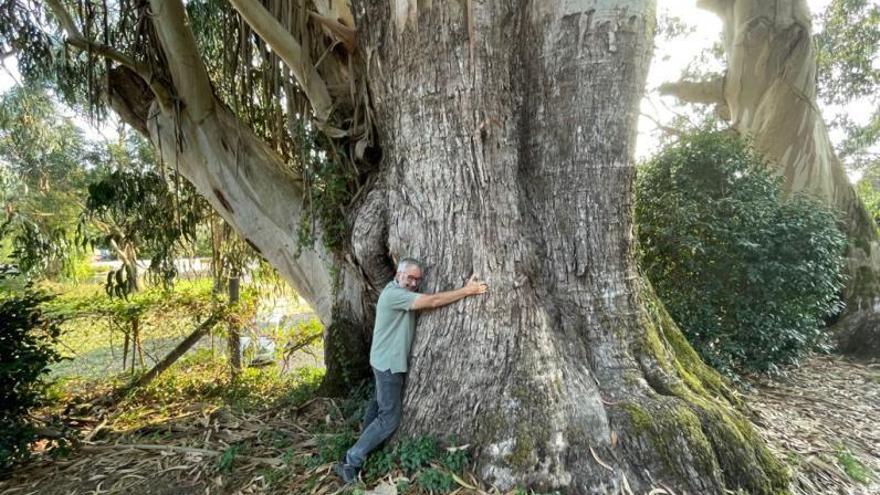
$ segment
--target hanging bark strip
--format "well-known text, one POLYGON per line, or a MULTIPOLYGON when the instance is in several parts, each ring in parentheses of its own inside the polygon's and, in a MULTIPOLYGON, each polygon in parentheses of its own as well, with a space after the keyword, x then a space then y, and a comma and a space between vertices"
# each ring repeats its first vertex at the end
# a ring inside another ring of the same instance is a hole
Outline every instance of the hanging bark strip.
MULTIPOLYGON (((235 318, 228 323, 227 330, 228 334, 227 341, 227 351, 229 358, 230 371, 233 377, 237 376, 241 370, 242 364, 241 339, 241 325, 235 318)), ((240 274, 236 273, 228 278, 228 304, 231 311, 240 302, 240 274)))

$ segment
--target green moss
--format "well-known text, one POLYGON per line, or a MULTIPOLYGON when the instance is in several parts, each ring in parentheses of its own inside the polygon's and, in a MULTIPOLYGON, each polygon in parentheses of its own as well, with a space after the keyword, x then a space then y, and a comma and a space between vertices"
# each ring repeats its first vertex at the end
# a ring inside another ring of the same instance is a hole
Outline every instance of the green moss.
POLYGON ((533 464, 533 452, 535 451, 536 441, 532 428, 524 422, 520 422, 517 426, 515 436, 515 442, 514 451, 507 457, 506 462, 515 469, 520 470, 524 470, 533 464))
POLYGON ((650 414, 634 402, 624 402, 619 404, 620 407, 625 410, 637 434, 641 434, 650 430, 654 424, 650 414))
POLYGON ((647 288, 645 306, 647 310, 644 325, 645 332, 642 347, 670 377, 669 383, 663 384, 677 400, 675 404, 663 403, 646 407, 629 402, 621 405, 632 423, 634 433, 644 435, 662 455, 670 470, 681 473, 685 468, 670 461, 680 456, 679 447, 682 440, 686 443, 700 471, 708 473, 720 468, 725 484, 732 489, 742 488, 751 493, 774 494, 786 493, 789 477, 788 469, 771 454, 753 428, 737 410, 745 406, 718 373, 703 363, 651 290, 647 288))
POLYGON ((688 470, 696 464, 699 472, 712 473, 718 469, 711 443, 704 434, 699 417, 688 407, 668 397, 652 404, 649 409, 630 401, 618 404, 625 412, 631 423, 633 433, 647 440, 658 453, 666 471, 677 473, 683 478, 689 476, 688 470), (681 458, 681 448, 683 444, 687 446, 687 450, 693 458, 681 458))

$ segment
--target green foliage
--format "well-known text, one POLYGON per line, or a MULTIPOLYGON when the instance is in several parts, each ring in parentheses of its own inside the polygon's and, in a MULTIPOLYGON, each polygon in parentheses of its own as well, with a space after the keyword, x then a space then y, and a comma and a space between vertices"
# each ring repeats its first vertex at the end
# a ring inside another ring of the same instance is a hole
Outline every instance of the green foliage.
POLYGON ((403 440, 394 448, 401 467, 408 472, 412 473, 423 467, 428 466, 431 461, 438 458, 440 454, 439 446, 436 438, 431 436, 420 437, 422 438, 403 440))
MULTIPOLYGON (((197 225, 201 222, 207 206, 197 195, 191 186, 181 186, 176 189, 166 178, 155 172, 124 169, 111 172, 100 180, 89 184, 87 201, 78 229, 78 237, 85 246, 115 246, 118 250, 128 252, 130 258, 135 258, 138 252, 151 253, 150 273, 156 275, 161 283, 168 287, 176 275, 175 258, 179 253, 179 248, 195 242, 197 225), (89 224, 99 225, 99 235, 89 235, 89 224)), ((124 266, 108 274, 106 288, 108 294, 120 297, 135 292, 136 282, 131 275, 124 266)))
POLYGON ((300 148, 304 150, 301 160, 302 173, 308 190, 308 206, 305 210, 298 231, 298 248, 308 247, 314 242, 319 226, 324 244, 330 251, 344 248, 349 227, 345 212, 346 208, 353 199, 357 190, 357 172, 349 156, 340 149, 335 148, 330 140, 304 123, 300 123, 298 139, 300 148))
POLYGON ((5 212, 7 225, 4 235, 12 239, 12 250, 3 254, 15 260, 21 270, 28 276, 55 276, 64 274, 66 268, 79 256, 69 226, 75 222, 83 201, 86 183, 95 172, 84 165, 95 157, 95 150, 85 142, 81 132, 68 117, 61 115, 50 96, 39 89, 28 87, 16 87, 4 94, 0 100, 0 201, 5 212))
POLYGON ((395 485, 398 493, 401 494, 407 493, 411 486, 411 482, 407 479, 398 479, 395 485))
POLYGON ((447 472, 434 468, 430 468, 422 471, 417 478, 417 482, 421 488, 431 493, 450 493, 456 485, 451 475, 447 472))
POLYGON ((880 190, 877 189, 880 187, 880 161, 879 161, 866 168, 863 176, 856 185, 856 190, 858 195, 875 224, 880 228, 880 190))
POLYGON ((318 437, 318 455, 309 460, 308 464, 312 466, 317 466, 338 461, 343 458, 347 450, 354 444, 357 439, 352 431, 346 431, 339 433, 324 434, 318 437))
POLYGON ((855 481, 862 484, 869 484, 874 477, 873 472, 841 445, 838 448, 836 455, 838 461, 848 476, 855 481))
POLYGON ((441 462, 445 467, 454 472, 462 472, 468 464, 469 460, 466 449, 462 447, 448 447, 441 457, 441 462))
POLYGON ((880 5, 870 0, 833 0, 820 18, 823 30, 815 35, 818 54, 817 60, 820 96, 830 102, 843 103, 852 98, 873 95, 876 87, 880 84, 880 68, 874 64, 880 48, 880 5))
POLYGON ((229 472, 232 468, 235 458, 238 453, 239 447, 235 445, 232 445, 225 450, 217 460, 217 470, 220 472, 229 472))
POLYGON ((46 295, 28 290, 22 294, 0 300, 0 430, 3 434, 0 438, 0 468, 6 468, 17 461, 27 458, 29 453, 28 444, 37 437, 27 416, 28 412, 42 404, 47 386, 45 376, 50 366, 61 358, 54 348, 60 331, 56 323, 46 318, 39 306, 50 298, 46 295))
POLYGON ((754 149, 732 134, 702 131, 685 137, 676 145, 665 149, 639 170, 636 186, 635 220, 637 225, 639 262, 665 306, 706 361, 723 372, 774 370, 777 365, 793 362, 822 341, 821 320, 841 310, 838 296, 843 284, 841 272, 845 239, 835 226, 834 214, 818 202, 802 196, 783 198, 780 179, 771 175, 754 149))
POLYGON ((383 449, 373 453, 369 457, 365 465, 365 479, 370 480, 375 480, 383 477, 398 467, 394 450, 383 449))
POLYGON ((444 448, 435 437, 427 436, 413 439, 402 439, 393 447, 386 447, 381 450, 373 452, 368 458, 364 468, 364 478, 369 482, 375 481, 398 469, 418 478, 418 483, 423 489, 441 493, 449 492, 454 483, 451 473, 462 473, 469 463, 467 446, 456 446, 454 442, 448 441, 449 446, 444 448))
POLYGON ((880 4, 870 0, 832 0, 818 19, 823 30, 816 35, 818 92, 820 98, 827 103, 840 106, 830 123, 832 128, 841 128, 847 136, 838 147, 838 154, 848 167, 861 168, 877 163, 880 158, 877 148, 880 137, 880 67, 877 62, 880 57, 880 4), (852 119, 846 106, 856 101, 861 106, 875 109, 868 121, 857 122, 852 119))

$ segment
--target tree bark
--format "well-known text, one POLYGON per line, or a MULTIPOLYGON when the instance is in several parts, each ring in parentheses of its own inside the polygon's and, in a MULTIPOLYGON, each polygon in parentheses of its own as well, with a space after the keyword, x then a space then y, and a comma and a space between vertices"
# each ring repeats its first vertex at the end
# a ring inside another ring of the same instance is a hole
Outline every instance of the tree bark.
POLYGON ((732 394, 717 376, 702 364, 637 273, 632 254, 631 205, 636 114, 649 61, 654 19, 653 2, 452 2, 428 4, 400 1, 354 3, 361 52, 371 51, 368 72, 384 158, 382 178, 386 188, 388 243, 392 257, 411 256, 427 261, 427 291, 454 288, 472 271, 488 281, 491 294, 421 315, 413 348, 401 429, 402 435, 454 435, 459 441, 474 445, 478 468, 484 479, 505 490, 514 486, 579 493, 645 492, 662 484, 692 493, 724 493, 724 488, 771 494, 785 487, 785 475, 744 418, 731 407, 732 394))
MULTIPOLYGON (((237 376, 241 369, 242 365, 242 361, 240 326, 238 322, 233 320, 229 322, 228 327, 227 346, 229 358, 230 370, 233 377, 237 376)), ((234 308, 239 302, 240 298, 240 277, 236 274, 228 279, 228 303, 230 308, 234 308)))
POLYGON ((687 101, 707 103, 707 94, 724 108, 723 113, 740 134, 752 137, 756 147, 770 159, 771 166, 784 178, 787 192, 807 192, 840 212, 842 228, 849 238, 847 257, 847 282, 844 295, 846 310, 835 326, 839 348, 846 353, 880 356, 880 245, 876 226, 850 183, 830 141, 827 129, 816 103, 816 56, 812 42, 811 19, 806 0, 702 0, 699 5, 718 14, 724 23, 723 44, 728 60, 727 74, 705 83, 681 83, 665 85, 661 90, 687 101))

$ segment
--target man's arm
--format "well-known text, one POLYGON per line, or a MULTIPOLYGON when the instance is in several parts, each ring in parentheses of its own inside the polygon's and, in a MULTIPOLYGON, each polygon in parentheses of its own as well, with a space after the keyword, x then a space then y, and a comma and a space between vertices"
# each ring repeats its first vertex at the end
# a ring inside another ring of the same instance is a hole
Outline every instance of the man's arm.
POLYGON ((474 274, 464 286, 456 290, 441 292, 433 294, 420 294, 413 302, 411 310, 420 310, 437 308, 448 305, 466 297, 485 293, 488 287, 485 282, 477 280, 474 274))

